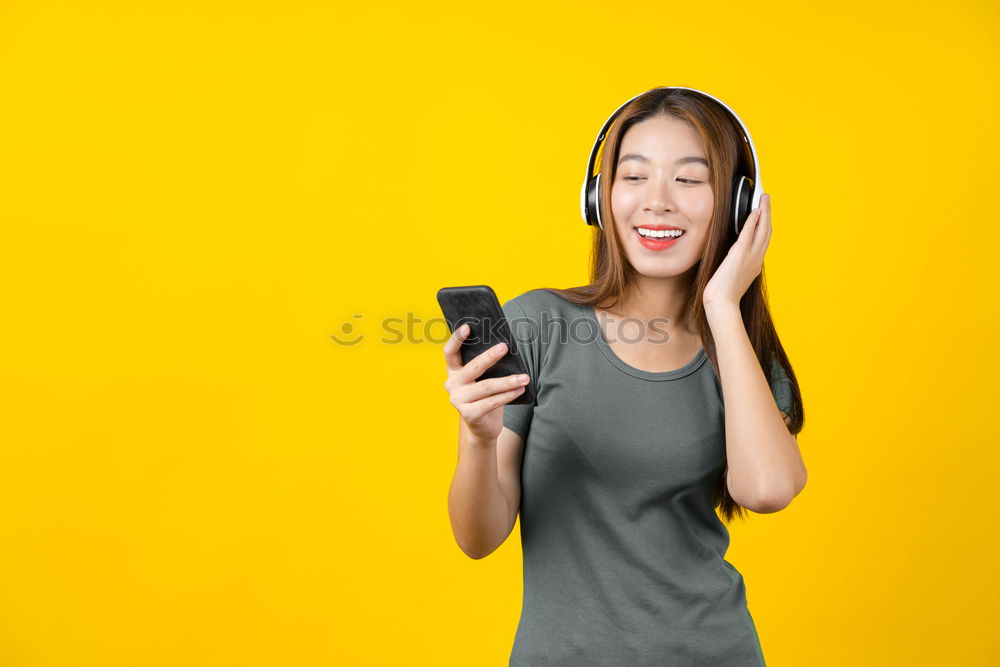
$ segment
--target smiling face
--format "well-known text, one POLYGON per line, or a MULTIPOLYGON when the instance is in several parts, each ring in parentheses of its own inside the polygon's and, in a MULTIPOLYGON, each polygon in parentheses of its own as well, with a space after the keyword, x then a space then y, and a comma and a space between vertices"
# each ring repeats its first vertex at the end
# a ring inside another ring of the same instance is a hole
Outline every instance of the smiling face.
POLYGON ((617 170, 611 191, 611 206, 616 228, 630 263, 638 273, 651 278, 673 277, 686 273, 699 262, 708 234, 714 207, 713 191, 709 181, 708 155, 695 129, 686 122, 673 117, 658 115, 631 126, 625 134, 620 145, 617 170), (639 229, 674 227, 684 231, 675 241, 670 236, 648 239, 639 233, 639 229))

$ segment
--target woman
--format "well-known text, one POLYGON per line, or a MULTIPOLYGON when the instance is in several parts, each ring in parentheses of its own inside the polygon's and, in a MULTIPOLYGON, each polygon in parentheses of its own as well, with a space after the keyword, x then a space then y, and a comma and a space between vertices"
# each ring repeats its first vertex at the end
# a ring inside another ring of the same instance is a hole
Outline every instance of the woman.
POLYGON ((472 558, 486 557, 506 539, 520 513, 524 568, 524 604, 510 659, 510 665, 764 665, 764 658, 747 603, 743 576, 724 559, 730 536, 716 509, 730 522, 747 509, 764 514, 782 509, 803 489, 807 474, 795 439, 804 421, 798 383, 776 333, 765 299, 762 264, 771 233, 770 202, 766 194, 736 234, 731 218, 734 175, 753 175, 753 158, 736 121, 715 99, 689 89, 663 88, 647 91, 624 106, 606 138, 601 161, 602 228, 595 227, 590 284, 576 289, 533 289, 503 304, 530 376, 475 380, 506 351, 502 343, 463 366, 458 350, 468 330, 458 328, 445 346, 450 400, 460 413, 459 461, 448 498, 452 527, 460 547, 472 558), (510 405, 530 380, 537 399, 533 405, 510 405))

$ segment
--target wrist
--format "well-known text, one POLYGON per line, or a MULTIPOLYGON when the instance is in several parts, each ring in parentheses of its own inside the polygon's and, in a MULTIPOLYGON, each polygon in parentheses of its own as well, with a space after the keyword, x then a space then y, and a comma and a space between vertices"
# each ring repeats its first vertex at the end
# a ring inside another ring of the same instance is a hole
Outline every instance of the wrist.
POLYGON ((739 313, 739 306, 738 302, 731 301, 727 299, 717 299, 715 300, 703 301, 703 306, 708 316, 718 313, 729 313, 734 312, 739 313))
POLYGON ((731 327, 739 326, 743 326, 742 316, 738 304, 730 302, 713 302, 705 304, 705 308, 706 320, 710 329, 717 335, 731 327))
POLYGON ((467 441, 467 445, 476 449, 490 449, 496 447, 498 439, 486 439, 469 436, 467 441))

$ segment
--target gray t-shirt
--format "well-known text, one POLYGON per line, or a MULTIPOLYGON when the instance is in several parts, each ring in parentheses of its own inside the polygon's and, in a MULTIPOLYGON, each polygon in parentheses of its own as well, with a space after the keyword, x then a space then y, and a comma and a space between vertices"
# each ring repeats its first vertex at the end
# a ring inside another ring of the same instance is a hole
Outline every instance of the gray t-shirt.
MULTIPOLYGON (((763 654, 747 604, 743 576, 724 559, 730 536, 710 497, 726 463, 724 409, 720 383, 703 348, 685 366, 668 372, 645 372, 623 362, 604 340, 594 309, 572 303, 545 289, 534 289, 505 302, 503 308, 538 395, 535 405, 505 405, 503 424, 525 438, 521 478, 520 520, 523 555, 523 606, 509 662, 513 666, 733 666, 764 665, 763 654)), ((786 376, 769 377, 779 408, 790 413, 790 393, 786 376)))

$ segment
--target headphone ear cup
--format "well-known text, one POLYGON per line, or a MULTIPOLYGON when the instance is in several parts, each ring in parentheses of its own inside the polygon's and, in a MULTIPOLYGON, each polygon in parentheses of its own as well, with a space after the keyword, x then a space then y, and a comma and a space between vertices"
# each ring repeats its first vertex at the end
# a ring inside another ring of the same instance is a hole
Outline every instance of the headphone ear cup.
POLYGON ((735 175, 733 179, 732 215, 733 225, 732 229, 735 231, 735 235, 738 236, 751 211, 751 199, 754 186, 754 181, 746 176, 740 175, 735 175))
POLYGON ((603 226, 600 213, 600 185, 601 173, 592 178, 588 181, 586 196, 587 214, 588 212, 587 223, 592 226, 596 224, 603 230, 603 226))

